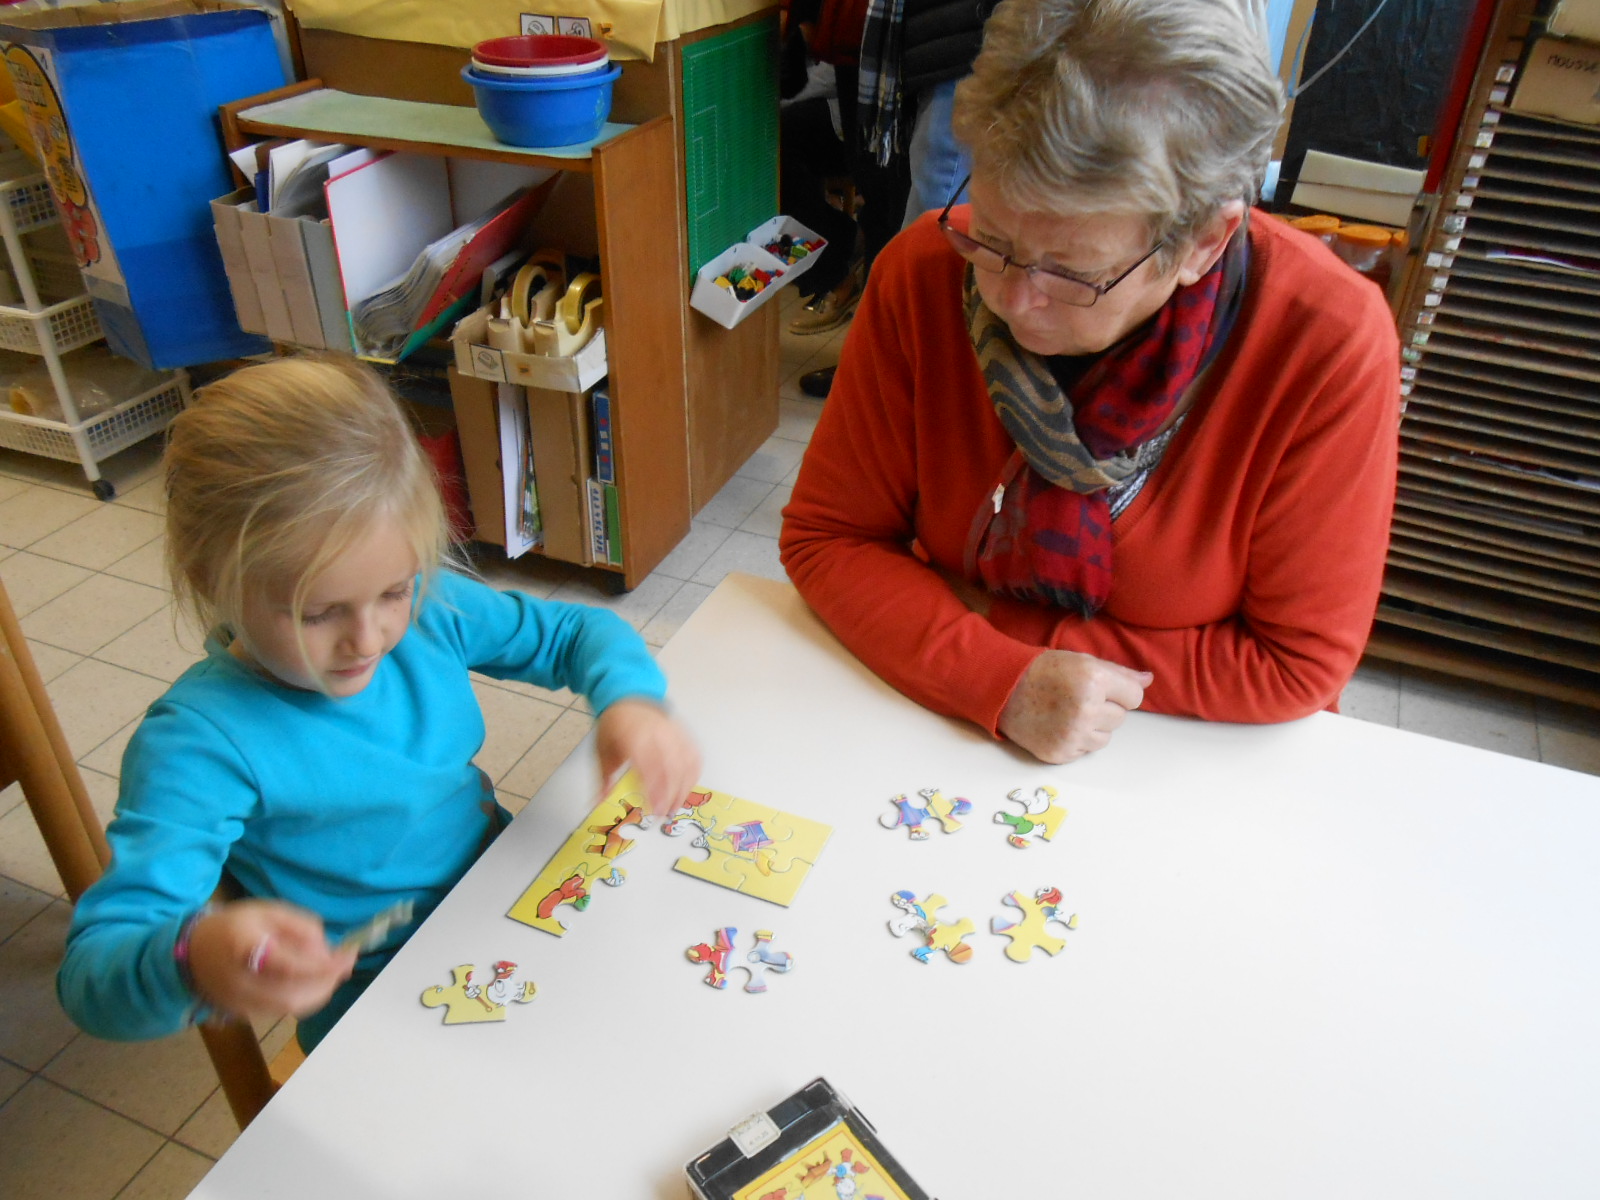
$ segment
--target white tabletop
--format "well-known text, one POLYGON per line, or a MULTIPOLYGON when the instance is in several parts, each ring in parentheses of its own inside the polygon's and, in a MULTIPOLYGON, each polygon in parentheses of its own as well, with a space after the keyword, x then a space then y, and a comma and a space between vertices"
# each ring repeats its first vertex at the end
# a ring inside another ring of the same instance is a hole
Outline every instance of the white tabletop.
POLYGON ((641 832, 624 888, 600 891, 559 940, 502 916, 593 802, 596 775, 587 743, 564 765, 193 1194, 205 1200, 517 1196, 650 1200, 686 1195, 681 1164, 719 1141, 731 1124, 823 1074, 863 1110, 918 1182, 941 1200, 1048 1198, 1593 1197, 1600 1166, 1600 779, 1326 714, 1275 727, 1226 726, 1135 714, 1105 752, 1053 769, 903 700, 842 650, 787 585, 731 576, 661 653, 679 711, 703 743, 706 785, 834 825, 833 838, 788 910, 672 872, 683 841, 641 832), (514 959, 541 990, 503 1023, 448 1027, 418 997, 458 963, 514 959), (708 989, 683 951, 724 925, 771 928, 797 963, 763 995, 708 989), (1056 884, 1080 922, 1060 956, 1013 964, 988 926, 1004 893, 1056 884), (978 927, 971 962, 918 964, 886 927, 896 889, 941 893, 978 927), (968 828, 918 843, 876 824, 891 796, 931 785, 975 802, 968 828), (1009 790, 1051 783, 1071 813, 1053 844, 1013 849, 992 817, 1009 790))

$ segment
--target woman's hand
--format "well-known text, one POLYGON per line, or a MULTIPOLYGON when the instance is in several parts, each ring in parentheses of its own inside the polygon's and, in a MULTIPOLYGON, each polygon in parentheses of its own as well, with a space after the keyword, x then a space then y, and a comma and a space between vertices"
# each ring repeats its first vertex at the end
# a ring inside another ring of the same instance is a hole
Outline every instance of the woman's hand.
POLYGON ((189 935, 188 968, 200 999, 228 1014, 241 1017, 307 1016, 319 1010, 352 972, 359 952, 356 948, 340 949, 329 946, 322 921, 313 913, 279 901, 246 900, 229 903, 197 919, 189 935))
POLYGON ((663 816, 677 808, 697 782, 702 764, 699 750, 682 726, 652 701, 627 699, 612 703, 599 717, 596 730, 596 745, 602 782, 602 794, 610 791, 630 763, 637 770, 651 812, 663 816))
POLYGON ((1154 680, 1151 673, 1132 669, 1079 652, 1046 650, 1031 663, 1000 715, 999 732, 1046 763, 1066 763, 1105 746, 1130 711, 1141 706, 1145 688, 1154 680))

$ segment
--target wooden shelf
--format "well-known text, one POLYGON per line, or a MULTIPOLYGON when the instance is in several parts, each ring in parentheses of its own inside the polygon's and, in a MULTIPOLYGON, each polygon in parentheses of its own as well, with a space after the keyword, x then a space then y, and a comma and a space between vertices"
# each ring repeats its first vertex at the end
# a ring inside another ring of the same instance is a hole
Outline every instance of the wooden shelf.
POLYGON ((1441 189, 1439 209, 1422 241, 1423 260, 1399 309, 1406 405, 1401 428, 1400 494, 1384 592, 1368 653, 1600 708, 1600 409, 1594 402, 1600 335, 1600 272, 1600 130, 1517 113, 1510 110, 1526 39, 1537 31, 1534 0, 1502 0, 1496 11, 1441 189), (1588 261, 1563 267, 1550 260, 1561 255, 1588 261))

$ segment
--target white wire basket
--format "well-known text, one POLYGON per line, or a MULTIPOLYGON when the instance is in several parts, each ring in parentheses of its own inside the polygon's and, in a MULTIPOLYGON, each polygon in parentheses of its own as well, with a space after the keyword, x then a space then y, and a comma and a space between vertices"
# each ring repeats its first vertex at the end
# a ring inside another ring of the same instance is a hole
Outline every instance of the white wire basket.
POLYGON ((81 432, 96 463, 164 428, 187 404, 189 393, 188 374, 179 370, 175 377, 74 425, 18 413, 0 406, 0 447, 70 462, 81 461, 73 433, 81 432))
POLYGON ((0 348, 36 355, 44 353, 47 346, 53 346, 56 353, 63 354, 96 341, 104 335, 91 300, 87 295, 80 295, 33 312, 20 307, 0 306, 0 348))

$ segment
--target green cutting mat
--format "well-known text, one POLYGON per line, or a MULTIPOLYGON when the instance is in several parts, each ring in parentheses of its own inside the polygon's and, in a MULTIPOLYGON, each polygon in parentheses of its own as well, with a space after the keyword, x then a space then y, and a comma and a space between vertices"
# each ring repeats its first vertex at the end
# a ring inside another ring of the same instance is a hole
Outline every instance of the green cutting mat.
POLYGON ((689 258, 691 274, 778 212, 778 138, 777 23, 773 20, 751 24, 692 44, 682 50, 689 258))

